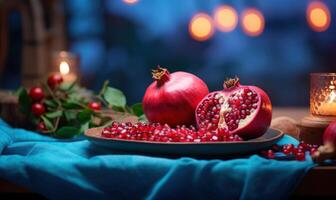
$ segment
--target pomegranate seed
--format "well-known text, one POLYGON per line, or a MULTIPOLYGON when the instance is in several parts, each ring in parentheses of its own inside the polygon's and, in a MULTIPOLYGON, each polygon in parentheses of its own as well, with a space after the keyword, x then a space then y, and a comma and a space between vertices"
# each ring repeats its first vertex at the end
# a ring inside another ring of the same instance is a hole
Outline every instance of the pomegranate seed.
POLYGON ((300 161, 304 161, 305 159, 305 152, 302 152, 300 151, 296 153, 295 156, 296 160, 300 161))
POLYGON ((272 148, 273 151, 277 152, 281 151, 281 147, 277 145, 273 145, 272 148))
POLYGON ((317 148, 312 147, 309 152, 310 152, 310 154, 312 157, 317 150, 317 148))
POLYGON ((270 159, 274 159, 275 157, 274 152, 272 150, 268 150, 267 153, 267 157, 270 159))
POLYGON ((102 132, 101 131, 101 136, 107 138, 115 138, 129 140, 153 141, 162 142, 206 142, 215 141, 213 142, 222 141, 243 141, 238 135, 229 135, 228 129, 220 129, 212 131, 207 130, 202 128, 198 130, 192 126, 188 127, 184 126, 178 126, 174 128, 169 127, 169 125, 156 123, 151 124, 139 123, 131 124, 133 123, 120 123, 114 122, 109 126, 104 128, 102 132))
POLYGON ((294 145, 292 144, 286 144, 285 146, 284 144, 282 151, 284 154, 288 155, 292 153, 294 149, 294 145))
POLYGON ((274 152, 272 150, 268 150, 266 151, 262 151, 262 155, 267 158, 270 159, 274 159, 275 157, 274 152))

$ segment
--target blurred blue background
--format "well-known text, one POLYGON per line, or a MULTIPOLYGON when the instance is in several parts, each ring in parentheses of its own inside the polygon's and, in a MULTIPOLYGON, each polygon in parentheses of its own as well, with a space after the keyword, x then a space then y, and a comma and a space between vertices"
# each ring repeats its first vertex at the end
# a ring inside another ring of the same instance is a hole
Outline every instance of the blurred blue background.
MULTIPOLYGON (((275 106, 309 106, 309 72, 335 72, 336 62, 336 2, 332 0, 323 1, 330 11, 331 21, 329 28, 323 32, 316 32, 308 25, 306 17, 307 6, 312 1, 274 0, 237 1, 209 0, 189 0, 185 1, 177 0, 140 0, 132 4, 127 3, 121 0, 67 0, 65 5, 67 32, 70 50, 79 54, 81 61, 81 72, 90 89, 98 90, 106 79, 110 80, 112 85, 124 91, 130 104, 141 101, 147 86, 152 82, 150 70, 158 65, 167 67, 171 72, 181 70, 196 74, 207 83, 211 91, 221 89, 223 80, 227 77, 236 75, 240 77, 242 84, 250 84, 260 86, 270 95, 272 101, 275 106), (203 12, 212 17, 216 8, 222 5, 230 5, 235 9, 240 17, 244 9, 251 7, 258 9, 263 15, 265 20, 265 27, 262 33, 256 37, 249 36, 244 33, 240 21, 232 32, 221 32, 217 28, 211 38, 205 41, 198 41, 192 38, 188 30, 189 22, 196 13, 203 12)), ((18 34, 18 30, 13 25, 11 34, 18 34)), ((10 19, 14 25, 16 20, 15 16, 10 19)), ((6 63, 20 62, 12 59, 6 63)))

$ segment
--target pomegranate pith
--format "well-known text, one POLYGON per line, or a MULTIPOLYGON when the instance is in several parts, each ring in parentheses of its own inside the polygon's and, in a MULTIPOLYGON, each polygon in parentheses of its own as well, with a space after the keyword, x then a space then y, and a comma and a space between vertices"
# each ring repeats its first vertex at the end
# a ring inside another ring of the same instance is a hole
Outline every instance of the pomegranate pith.
POLYGON ((223 129, 230 132, 232 134, 236 134, 246 139, 256 138, 264 134, 270 125, 272 114, 272 108, 270 100, 266 93, 258 87, 252 86, 246 86, 240 85, 238 77, 225 81, 223 91, 216 91, 209 94, 200 102, 196 109, 196 121, 199 128, 203 128, 207 130, 212 130, 223 129))

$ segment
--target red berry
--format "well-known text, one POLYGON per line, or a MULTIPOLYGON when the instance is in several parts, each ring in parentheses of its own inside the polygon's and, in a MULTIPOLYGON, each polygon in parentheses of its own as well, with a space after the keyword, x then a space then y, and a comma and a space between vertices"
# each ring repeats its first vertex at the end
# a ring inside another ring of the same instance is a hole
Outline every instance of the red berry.
POLYGON ((44 97, 45 96, 43 91, 42 88, 38 87, 34 87, 30 89, 29 94, 29 96, 33 99, 31 100, 38 101, 39 101, 43 99, 44 97))
POLYGON ((46 131, 47 129, 44 122, 42 121, 40 121, 37 125, 37 130, 40 131, 46 131))
POLYGON ((101 110, 101 104, 97 102, 90 102, 89 104, 88 102, 88 107, 93 110, 101 110))
POLYGON ((63 82, 63 77, 59 74, 54 74, 48 77, 48 83, 49 87, 53 89, 54 88, 56 88, 59 84, 63 82))
POLYGON ((36 116, 39 116, 45 113, 45 106, 43 104, 39 103, 34 103, 33 105, 32 103, 31 109, 32 113, 36 116))

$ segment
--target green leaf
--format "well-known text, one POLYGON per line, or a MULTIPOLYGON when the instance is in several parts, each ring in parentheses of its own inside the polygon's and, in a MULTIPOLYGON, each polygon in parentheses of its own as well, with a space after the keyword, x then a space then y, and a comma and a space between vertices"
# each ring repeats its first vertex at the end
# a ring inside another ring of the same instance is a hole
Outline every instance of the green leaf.
POLYGON ((82 108, 81 104, 75 101, 69 100, 68 100, 62 104, 63 107, 67 109, 78 109, 82 108))
POLYGON ((122 107, 113 106, 112 109, 113 110, 119 112, 123 112, 126 110, 122 107))
POLYGON ((78 81, 75 81, 71 83, 64 82, 59 86, 60 90, 65 91, 70 91, 71 90, 76 86, 77 82, 78 81))
POLYGON ((55 133, 56 137, 66 139, 71 138, 76 135, 80 133, 80 130, 78 128, 70 126, 64 126, 62 127, 55 133))
POLYGON ((23 87, 21 87, 16 90, 11 93, 15 96, 18 96, 18 98, 23 91, 24 90, 26 89, 23 87))
POLYGON ((144 114, 140 116, 139 115, 138 120, 141 122, 147 123, 148 121, 148 120, 144 114))
POLYGON ((58 106, 55 100, 49 99, 48 99, 43 102, 49 107, 56 108, 58 106))
POLYGON ((76 119, 77 114, 75 113, 77 112, 69 111, 64 111, 64 113, 65 117, 68 122, 76 119))
POLYGON ((107 80, 105 81, 104 82, 102 88, 99 93, 98 96, 100 96, 104 94, 109 84, 109 81, 107 80))
POLYGON ((41 116, 42 119, 45 124, 47 129, 49 130, 53 130, 54 128, 54 126, 50 120, 44 116, 41 116))
POLYGON ((95 125, 98 126, 106 126, 111 124, 113 120, 112 119, 111 117, 103 117, 99 119, 101 120, 99 124, 95 125))
POLYGON ((140 116, 144 114, 143 109, 142 103, 137 103, 131 106, 132 110, 132 111, 135 115, 139 117, 140 116))
POLYGON ((46 117, 50 119, 52 119, 62 116, 63 112, 64 111, 60 110, 58 111, 50 112, 45 114, 46 117))
POLYGON ((115 88, 109 87, 108 86, 103 94, 104 99, 108 102, 109 105, 113 107, 113 106, 120 107, 125 107, 126 103, 126 98, 122 91, 119 90, 115 88))
POLYGON ((77 119, 80 121, 78 122, 84 123, 90 121, 93 113, 93 111, 88 109, 84 109, 86 110, 80 111, 77 115, 77 119))
POLYGON ((24 113, 24 114, 28 114, 30 112, 31 100, 26 89, 22 89, 18 95, 19 95, 19 107, 20 111, 24 113))
POLYGON ((91 122, 87 122, 83 124, 80 126, 80 128, 78 134, 85 133, 83 132, 87 130, 88 128, 89 130, 89 123, 91 122))

